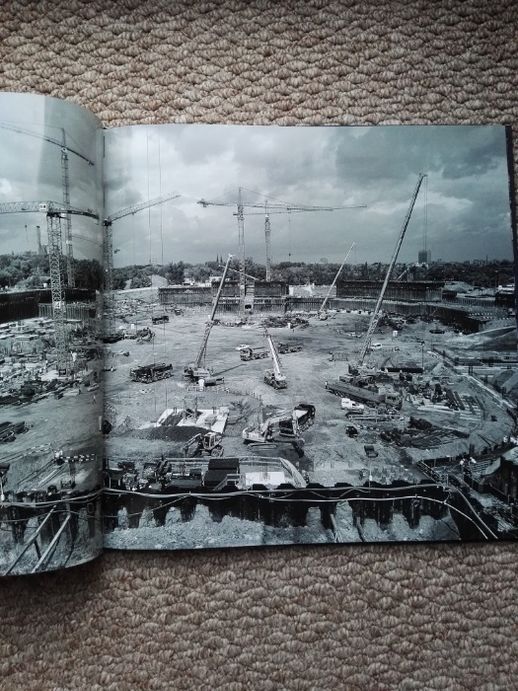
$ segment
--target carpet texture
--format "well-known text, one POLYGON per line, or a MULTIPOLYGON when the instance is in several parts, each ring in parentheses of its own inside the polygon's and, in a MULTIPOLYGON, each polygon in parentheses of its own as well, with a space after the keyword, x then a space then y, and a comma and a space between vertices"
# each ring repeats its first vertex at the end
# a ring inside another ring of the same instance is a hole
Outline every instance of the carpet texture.
MULTIPOLYGON (((109 553, 93 564, 54 574, 7 580, 0 585, 0 688, 7 689, 333 689, 337 688, 470 689, 517 688, 518 658, 517 544, 477 545, 319 547, 198 552, 177 554, 109 553)), ((3 2, 0 6, 0 89, 34 91, 68 99, 94 110, 107 126, 144 122, 329 123, 518 123, 517 3, 512 1, 386 2, 120 2, 3 2)))

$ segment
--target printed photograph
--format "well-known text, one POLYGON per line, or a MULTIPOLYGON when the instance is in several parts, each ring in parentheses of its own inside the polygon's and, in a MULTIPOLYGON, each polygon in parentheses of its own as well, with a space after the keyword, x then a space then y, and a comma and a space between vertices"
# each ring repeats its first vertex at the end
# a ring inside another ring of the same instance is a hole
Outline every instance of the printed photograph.
POLYGON ((102 159, 96 118, 72 104, 29 94, 0 94, 0 428, 0 575, 30 573, 70 566, 92 559, 102 551, 101 505, 102 475, 102 455, 100 379, 102 368, 100 291, 103 283, 102 256, 102 159))
POLYGON ((258 127, 199 125, 123 127, 105 132, 106 282, 104 349, 104 546, 119 549, 167 549, 315 543, 493 540, 516 539, 518 534, 516 417, 518 394, 515 282, 505 127, 492 126, 258 127))

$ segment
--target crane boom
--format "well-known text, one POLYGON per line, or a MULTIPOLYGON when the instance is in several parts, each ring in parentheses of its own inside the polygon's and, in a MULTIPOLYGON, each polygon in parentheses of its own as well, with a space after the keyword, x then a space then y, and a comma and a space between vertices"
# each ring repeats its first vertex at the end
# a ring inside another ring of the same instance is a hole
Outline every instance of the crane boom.
POLYGON ((266 370, 264 377, 264 382, 276 389, 283 389, 287 388, 287 383, 286 376, 283 374, 277 349, 273 340, 266 326, 264 329, 264 333, 268 343, 273 364, 273 370, 266 370))
POLYGON ((227 260, 220 282, 218 289, 212 308, 208 323, 207 323, 200 347, 194 363, 194 368, 198 370, 201 366, 205 357, 208 341, 213 324, 215 316, 226 278, 229 269, 229 265, 232 257, 229 253, 227 260))
POLYGON ((47 201, 43 202, 39 201, 21 201, 19 202, 4 202, 0 203, 0 214, 30 213, 57 214, 63 215, 68 213, 72 215, 79 215, 92 218, 92 219, 99 220, 98 214, 89 209, 84 210, 79 208, 70 206, 66 207, 63 202, 47 201))
POLYGON ((344 259, 338 270, 328 291, 323 301, 319 311, 321 313, 325 312, 324 311, 332 291, 338 279, 338 278, 342 271, 349 256, 355 245, 354 241, 350 247, 346 254, 344 259))
POLYGON ((94 162, 85 155, 76 149, 64 144, 63 141, 47 135, 40 134, 25 128, 5 122, 0 122, 0 127, 4 129, 36 138, 55 145, 61 148, 66 145, 67 151, 88 163, 91 166, 95 165, 94 162))
POLYGON ((136 213, 142 210, 156 206, 180 197, 180 194, 166 194, 150 200, 126 207, 107 217, 103 222, 105 226, 111 225, 114 221, 136 213))
POLYGON ((265 203, 245 203, 242 196, 243 188, 239 186, 237 202, 229 202, 209 201, 203 198, 196 202, 205 208, 210 206, 219 207, 238 207, 234 213, 237 218, 238 228, 238 241, 240 268, 240 314, 242 319, 245 313, 246 291, 245 264, 245 242, 244 223, 245 209, 265 209, 261 212, 247 212, 246 215, 261 215, 267 211, 265 218, 266 267, 266 280, 271 281, 271 263, 270 224, 269 215, 272 214, 314 211, 332 211, 344 208, 361 208, 365 205, 344 206, 340 207, 308 205, 298 205, 286 203, 270 203, 267 199, 265 203))
POLYGON ((358 360, 358 364, 362 365, 371 343, 372 337, 381 317, 381 308, 390 277, 398 257, 401 246, 406 233, 407 229, 421 185, 427 174, 421 174, 419 178, 413 193, 408 210, 405 217, 390 263, 374 310, 358 360))
POLYGON ((276 376, 282 376, 282 371, 279 358, 276 347, 270 334, 266 331, 266 335, 269 346, 273 364, 276 376))
POLYGON ((113 289, 113 244, 112 223, 117 220, 134 214, 140 211, 165 203, 182 196, 178 194, 166 194, 153 199, 124 208, 112 214, 103 220, 103 224, 105 228, 104 241, 104 260, 105 282, 105 291, 110 295, 113 289))

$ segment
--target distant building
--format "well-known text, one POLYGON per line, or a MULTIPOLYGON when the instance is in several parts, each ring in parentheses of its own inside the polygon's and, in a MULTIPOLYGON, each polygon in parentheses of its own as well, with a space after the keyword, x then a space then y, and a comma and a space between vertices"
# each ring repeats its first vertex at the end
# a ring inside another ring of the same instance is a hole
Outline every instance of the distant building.
POLYGON ((418 263, 421 264, 430 264, 431 262, 431 251, 427 249, 423 249, 418 252, 418 263))

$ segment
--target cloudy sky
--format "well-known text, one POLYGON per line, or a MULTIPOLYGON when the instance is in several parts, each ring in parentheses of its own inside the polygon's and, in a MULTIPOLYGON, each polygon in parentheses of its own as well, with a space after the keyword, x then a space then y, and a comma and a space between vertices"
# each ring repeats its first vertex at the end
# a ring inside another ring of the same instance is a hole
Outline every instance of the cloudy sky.
MULTIPOLYGON (((365 204, 368 208, 271 216, 273 261, 341 260, 353 240, 357 244, 350 262, 389 261, 420 172, 427 172, 400 254, 400 261, 416 261, 426 228, 427 243, 433 258, 447 260, 512 257, 504 128, 498 127, 423 127, 249 127, 206 125, 134 126, 106 131, 105 183, 107 213, 168 193, 179 193, 183 197, 113 223, 115 266, 144 262, 201 261, 237 251, 237 225, 234 206, 203 208, 195 202, 201 198, 235 203, 239 186, 245 188, 244 202, 262 203, 266 197, 295 204, 339 206, 365 204)), ((245 217, 246 254, 264 263, 264 215, 245 217)))
MULTIPOLYGON (((0 93, 0 202, 31 201, 63 201, 63 196, 60 147, 45 141, 40 137, 45 136, 61 140, 62 128, 66 128, 67 144, 98 164, 93 167, 73 154, 69 154, 70 199, 72 205, 78 208, 98 209, 102 216, 102 201, 100 139, 97 135, 100 124, 94 116, 74 105, 60 100, 29 94, 0 93), (39 135, 35 137, 6 129, 2 124, 10 124, 39 135)), ((23 214, 0 214, 0 254, 20 251, 37 250, 36 226, 40 225, 42 233, 42 242, 46 243, 46 218, 44 214, 27 213, 23 214)), ((100 244, 102 237, 102 226, 89 219, 73 216, 72 220, 74 256, 78 258, 100 258, 100 244)))

